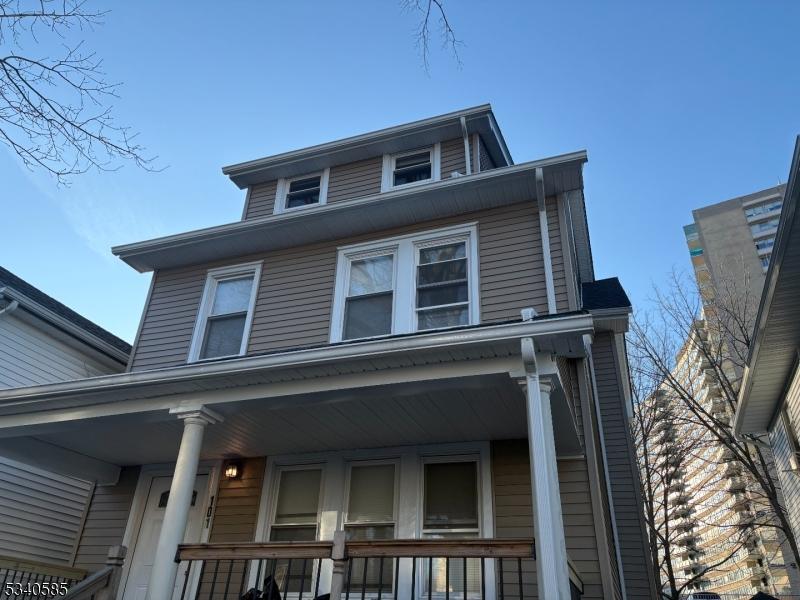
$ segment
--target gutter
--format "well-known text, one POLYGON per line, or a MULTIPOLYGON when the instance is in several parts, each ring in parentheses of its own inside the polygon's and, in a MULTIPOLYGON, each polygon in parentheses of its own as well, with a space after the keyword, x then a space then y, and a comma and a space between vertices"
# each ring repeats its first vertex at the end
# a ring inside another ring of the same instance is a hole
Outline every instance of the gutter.
POLYGON ((9 313, 19 307, 27 310, 31 313, 95 349, 123 365, 127 364, 129 358, 128 354, 89 332, 65 318, 42 305, 23 294, 11 288, 0 288, 0 297, 6 297, 13 302, 0 311, 0 315, 9 313))
MULTIPOLYGON (((2 309, 0 309, 0 317, 11 313, 15 311, 19 306, 19 302, 16 300, 11 300, 9 304, 2 309)), ((4 289, 0 293, 0 299, 5 298, 4 289)))
MULTIPOLYGON (((427 185, 423 188, 402 189, 324 205, 314 209, 313 215, 317 216, 348 209, 360 209, 376 203, 381 203, 408 196, 423 193, 432 193, 436 191, 470 183, 490 182, 497 179, 515 175, 521 175, 539 168, 554 167, 575 162, 583 163, 587 161, 586 150, 575 152, 512 166, 493 169, 463 177, 444 179, 427 185)), ((309 218, 312 213, 302 211, 261 217, 172 235, 134 243, 115 246, 111 249, 112 253, 126 261, 136 255, 160 250, 171 249, 187 244, 221 238, 227 235, 257 230, 272 224, 285 224, 297 220, 301 221, 309 218)))
POLYGON ((513 340, 523 337, 570 334, 582 335, 594 331, 592 316, 584 312, 560 317, 545 317, 532 321, 423 334, 416 334, 397 338, 350 343, 221 361, 195 363, 184 366, 99 376, 93 378, 4 390, 0 390, 0 408, 19 404, 44 402, 68 396, 78 396, 83 401, 88 394, 187 381, 197 381, 220 376, 233 376, 272 369, 305 367, 318 364, 379 357, 411 352, 513 340))

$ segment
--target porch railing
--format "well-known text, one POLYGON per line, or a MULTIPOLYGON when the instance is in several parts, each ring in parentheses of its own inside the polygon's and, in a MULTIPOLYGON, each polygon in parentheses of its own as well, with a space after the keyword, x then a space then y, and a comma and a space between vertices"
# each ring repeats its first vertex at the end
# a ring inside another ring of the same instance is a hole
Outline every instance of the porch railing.
POLYGON ((49 597, 64 592, 86 577, 87 571, 65 566, 14 558, 0 555, 0 596, 16 597, 26 600, 36 598, 49 597))
POLYGON ((264 598, 268 600, 312 600, 321 596, 326 600, 427 600, 525 600, 534 597, 535 548, 533 539, 476 539, 344 540, 344 532, 338 531, 333 542, 288 542, 221 544, 183 544, 178 549, 180 600, 236 600, 240 598, 264 598))

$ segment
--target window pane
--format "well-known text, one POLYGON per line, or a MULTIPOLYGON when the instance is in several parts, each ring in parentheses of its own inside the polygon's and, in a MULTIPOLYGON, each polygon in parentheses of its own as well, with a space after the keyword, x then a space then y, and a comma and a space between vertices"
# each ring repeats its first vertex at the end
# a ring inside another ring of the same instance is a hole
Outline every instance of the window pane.
POLYGON ((460 243, 428 248, 424 248, 420 250, 420 263, 425 264, 462 258, 466 257, 465 243, 460 243))
POLYGON ((393 184, 394 186, 430 179, 432 175, 431 162, 431 155, 430 151, 426 151, 415 154, 397 158, 395 161, 395 168, 393 176, 393 184))
POLYGON ((451 307, 439 309, 426 310, 418 312, 418 329, 421 330, 464 325, 469 324, 468 313, 468 306, 461 307, 451 307))
POLYGON ((460 260, 421 265, 418 268, 418 284, 420 285, 465 279, 467 278, 467 263, 466 259, 458 259, 460 260))
POLYGON ((311 190, 287 194, 286 203, 286 208, 294 208, 319 203, 319 189, 315 190, 311 190))
POLYGON ((425 465, 424 516, 423 528, 428 529, 478 528, 477 473, 477 466, 475 462, 458 462, 456 463, 430 463, 425 465))
POLYGON ((295 180, 290 183, 289 192, 291 193, 300 191, 304 191, 312 189, 319 189, 321 179, 318 175, 317 177, 306 178, 306 179, 295 180))
POLYGON ((385 522, 394 520, 394 501, 395 465, 384 465, 352 466, 351 471, 347 521, 352 522, 356 521, 367 522, 385 522))
MULTIPOLYGON (((360 590, 363 584, 367 593, 377 593, 380 586, 382 594, 390 595, 393 588, 393 560, 389 558, 383 560, 383 569, 379 558, 352 558, 352 566, 351 581, 356 582, 360 590)), ((345 526, 346 538, 350 540, 378 540, 394 538, 394 526, 345 526)))
POLYGON ((356 296, 392 290, 393 274, 393 255, 374 257, 352 261, 350 265, 350 278, 348 296, 356 296))
POLYGON ((319 499, 321 472, 318 468, 308 470, 291 470, 283 471, 280 476, 280 486, 274 523, 279 524, 289 523, 296 524, 316 524, 319 499))
POLYGON ((223 356, 238 355, 240 351, 246 318, 246 314, 237 314, 231 316, 209 317, 202 349, 200 354, 201 358, 210 358, 223 356))
POLYGON ((398 170, 409 167, 425 165, 430 163, 430 150, 397 158, 395 162, 395 168, 398 170))
POLYGON ((378 335, 385 335, 391 333, 393 293, 387 293, 363 297, 347 298, 345 308, 343 339, 353 339, 378 335))
POLYGON ((418 295, 418 307, 422 308, 427 307, 468 301, 468 291, 467 282, 454 284, 434 287, 419 290, 418 295))
POLYGON ((216 315, 238 312, 243 312, 248 311, 254 277, 250 276, 245 278, 222 280, 217 283, 211 314, 216 315))

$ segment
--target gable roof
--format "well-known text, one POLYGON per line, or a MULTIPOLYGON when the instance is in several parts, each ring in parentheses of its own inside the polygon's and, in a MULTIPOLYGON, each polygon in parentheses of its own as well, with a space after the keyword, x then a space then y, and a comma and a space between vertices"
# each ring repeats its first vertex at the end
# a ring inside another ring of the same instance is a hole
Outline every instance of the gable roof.
POLYGON ((84 342, 112 356, 121 362, 125 362, 131 351, 131 345, 68 307, 6 269, 0 266, 0 295, 16 301, 27 310, 60 329, 65 329, 65 325, 70 325, 68 333, 79 338, 84 342))

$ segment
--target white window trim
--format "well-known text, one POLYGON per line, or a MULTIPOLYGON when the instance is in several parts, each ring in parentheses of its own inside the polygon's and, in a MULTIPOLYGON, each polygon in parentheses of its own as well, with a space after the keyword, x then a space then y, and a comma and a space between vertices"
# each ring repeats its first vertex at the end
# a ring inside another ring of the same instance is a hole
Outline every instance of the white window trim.
MULTIPOLYGON (((415 278, 419 257, 419 249, 427 246, 450 242, 465 241, 468 261, 468 282, 469 326, 480 323, 479 263, 477 223, 473 222, 465 224, 410 234, 338 248, 337 264, 331 325, 330 343, 343 342, 344 311, 351 262, 367 256, 394 253, 394 287, 392 328, 389 334, 356 339, 373 339, 396 334, 417 332, 416 305, 416 285, 415 278)), ((446 328, 421 330, 424 331, 438 331, 446 328)))
POLYGON ((307 210, 319 206, 325 205, 327 201, 330 168, 326 168, 321 171, 306 174, 289 178, 280 178, 277 183, 276 194, 274 205, 274 214, 307 210), (286 197, 290 188, 290 184, 294 181, 310 178, 316 176, 320 176, 320 194, 318 203, 290 208, 285 207, 286 197))
POLYGON ((383 164, 381 186, 381 192, 386 192, 394 189, 407 188, 422 185, 441 180, 441 145, 437 142, 431 146, 418 148, 412 150, 383 155, 383 164), (393 185, 393 175, 397 159, 422 152, 428 150, 431 155, 431 178, 426 180, 399 185, 393 185))
POLYGON ((255 262, 217 268, 208 271, 201 302, 195 322, 195 326, 188 356, 188 362, 199 362, 224 358, 231 356, 241 356, 245 354, 249 340, 254 310, 260 279, 262 262, 255 262), (247 275, 253 275, 253 283, 239 353, 232 355, 204 358, 200 358, 200 354, 205 335, 207 320, 213 304, 214 296, 218 282, 247 275))
MULTIPOLYGON (((265 541, 270 539, 272 530, 275 525, 275 515, 277 508, 281 477, 284 472, 291 471, 320 470, 320 484, 317 502, 317 518, 315 524, 315 540, 319 539, 321 528, 320 521, 322 509, 322 501, 325 493, 326 465, 323 463, 313 463, 285 464, 275 465, 272 471, 269 494, 269 504, 270 508, 264 536, 265 541)), ((312 524, 282 524, 277 526, 277 529, 288 527, 310 527, 312 524)))

